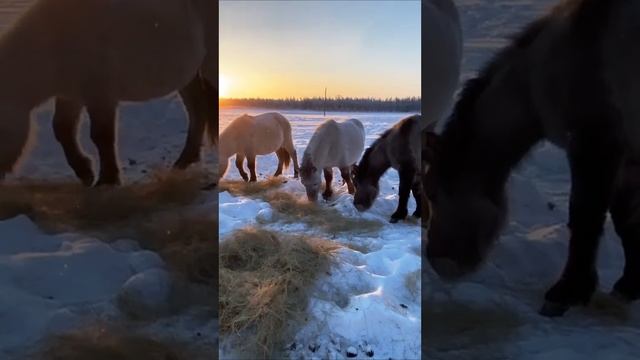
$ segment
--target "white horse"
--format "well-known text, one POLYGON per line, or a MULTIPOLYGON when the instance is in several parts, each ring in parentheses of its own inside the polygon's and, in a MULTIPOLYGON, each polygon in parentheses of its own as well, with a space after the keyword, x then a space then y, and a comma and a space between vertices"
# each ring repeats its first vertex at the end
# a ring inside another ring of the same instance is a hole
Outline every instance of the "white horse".
POLYGON ((422 88, 423 109, 422 107, 423 123, 423 129, 433 122, 438 122, 446 116, 452 108, 453 96, 459 84, 460 73, 463 50, 462 46, 463 36, 458 12, 453 0, 427 0, 422 2, 422 6, 426 7, 425 17, 422 21, 425 25, 422 37, 422 68, 426 71, 423 75, 427 86, 422 88))
MULTIPOLYGON (((119 184, 120 174, 116 152, 116 117, 119 101, 144 101, 167 95, 179 89, 189 89, 192 103, 187 106, 197 119, 207 118, 209 130, 216 127, 215 106, 217 66, 217 40, 214 35, 217 24, 216 4, 209 0, 139 0, 117 1, 91 0, 38 0, 0 39, 0 179, 12 171, 23 153, 30 131, 30 113, 36 106, 53 97, 57 98, 58 129, 56 134, 61 142, 73 145, 77 121, 81 109, 85 106, 91 119, 91 136, 98 149, 101 162, 100 175, 97 184, 119 184)), ((93 182, 90 163, 76 148, 68 148, 77 161, 75 168, 80 169, 85 183, 93 182)), ((197 158, 197 152, 183 153, 181 165, 185 165, 197 158)), ((199 121, 198 129, 193 129, 192 142, 195 146, 204 125, 199 121)), ((216 142, 217 132, 210 130, 211 139, 216 142)))
POLYGON ((229 158, 236 154, 236 167, 244 180, 253 182, 257 181, 256 168, 256 156, 269 154, 275 152, 279 160, 278 166, 274 176, 280 176, 292 159, 294 164, 294 177, 299 178, 299 167, 297 159, 297 153, 293 144, 291 125, 285 117, 278 113, 266 113, 257 116, 243 115, 233 120, 220 135, 219 152, 219 179, 223 178, 227 170, 229 158), (246 157, 250 173, 250 179, 244 170, 243 164, 246 157))
POLYGON ((318 192, 322 181, 320 171, 324 171, 325 183, 325 190, 322 198, 327 199, 332 196, 332 191, 333 167, 339 167, 343 179, 347 185, 349 194, 354 194, 355 190, 352 180, 351 172, 352 168, 357 162, 364 151, 365 133, 364 127, 358 119, 350 119, 340 123, 331 119, 326 121, 317 128, 304 152, 301 169, 301 182, 305 187, 309 201, 316 201, 318 192))

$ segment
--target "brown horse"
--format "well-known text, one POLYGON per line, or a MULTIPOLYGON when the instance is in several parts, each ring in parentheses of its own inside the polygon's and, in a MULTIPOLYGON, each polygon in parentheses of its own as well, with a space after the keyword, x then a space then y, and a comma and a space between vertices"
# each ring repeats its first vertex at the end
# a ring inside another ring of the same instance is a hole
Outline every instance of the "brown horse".
POLYGON ((294 164, 294 177, 299 178, 299 168, 296 149, 293 144, 291 125, 285 117, 278 113, 266 113, 257 116, 243 115, 233 120, 220 135, 219 154, 219 179, 223 178, 227 170, 230 156, 236 155, 236 166, 243 180, 253 182, 257 181, 256 168, 256 156, 270 154, 275 152, 279 161, 274 177, 281 175, 284 168, 288 167, 292 159, 294 164), (246 157, 251 177, 246 174, 242 166, 246 157))
MULTIPOLYGON (((70 163, 78 175, 88 184, 94 181, 89 159, 82 153, 75 138, 80 110, 85 106, 91 119, 91 137, 98 149, 100 160, 100 174, 97 185, 121 183, 116 151, 116 117, 119 101, 143 101, 164 96, 179 88, 191 119, 189 138, 177 167, 184 167, 197 159, 201 135, 205 129, 215 130, 217 121, 215 99, 217 92, 214 81, 217 70, 217 41, 214 37, 217 5, 208 0, 167 0, 161 4, 148 0, 114 1, 88 0, 39 0, 0 39, 0 150, 0 178, 12 171, 22 154, 30 132, 29 115, 32 109, 52 97, 57 97, 54 129, 70 163)), ((212 142, 217 142, 217 131, 209 131, 212 142)))
POLYGON ((408 211, 407 207, 410 194, 412 193, 416 201, 416 209, 412 216, 421 217, 422 200, 421 196, 422 186, 419 174, 419 168, 421 164, 421 128, 423 124, 421 115, 414 115, 401 120, 379 137, 365 152, 360 162, 354 169, 355 173, 354 177, 356 190, 354 197, 354 205, 360 211, 365 211, 372 206, 379 193, 379 180, 390 167, 397 170, 400 178, 399 193, 399 202, 396 210, 391 216, 390 222, 395 223, 406 218, 408 211))
POLYGON ((571 0, 563 2, 547 15, 529 25, 474 78, 467 83, 442 135, 427 134, 425 143, 434 159, 423 185, 430 198, 433 212, 428 232, 427 257, 434 270, 443 278, 458 278, 475 271, 481 266, 498 238, 507 213, 505 186, 512 170, 534 145, 545 138, 567 151, 571 174, 571 188, 568 225, 570 229, 569 254, 565 267, 557 282, 547 291, 541 313, 548 316, 560 316, 571 307, 588 303, 598 286, 597 251, 607 213, 609 211, 625 252, 625 267, 622 275, 613 288, 613 295, 629 301, 640 299, 640 145, 640 69, 637 65, 640 61, 640 3, 636 1, 571 0))

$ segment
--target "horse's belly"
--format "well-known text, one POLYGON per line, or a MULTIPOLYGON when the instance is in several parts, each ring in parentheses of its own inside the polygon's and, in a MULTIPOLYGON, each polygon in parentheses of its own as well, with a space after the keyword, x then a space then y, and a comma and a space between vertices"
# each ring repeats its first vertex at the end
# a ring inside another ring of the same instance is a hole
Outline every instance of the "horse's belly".
POLYGON ((250 150, 257 155, 265 155, 270 154, 282 147, 284 140, 282 132, 270 127, 258 127, 252 134, 250 138, 250 143, 246 144, 250 149, 250 150))

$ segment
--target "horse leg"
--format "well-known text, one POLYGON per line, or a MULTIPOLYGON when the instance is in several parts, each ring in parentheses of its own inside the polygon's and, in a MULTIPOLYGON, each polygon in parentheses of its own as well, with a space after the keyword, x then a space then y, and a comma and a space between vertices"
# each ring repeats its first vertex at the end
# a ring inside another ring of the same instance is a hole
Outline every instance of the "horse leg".
POLYGON ((355 188, 352 181, 351 168, 352 167, 342 167, 344 168, 340 168, 341 176, 343 180, 347 185, 348 191, 349 194, 353 195, 355 192, 355 188))
POLYGON ((95 186, 108 185, 118 185, 121 183, 120 178, 120 171, 117 159, 116 146, 116 129, 117 105, 112 103, 108 104, 100 104, 88 105, 87 108, 91 121, 91 138, 98 150, 100 159, 100 172, 98 181, 95 186))
POLYGON ((415 170, 413 166, 409 165, 405 165, 400 168, 399 173, 400 182, 399 189, 399 199, 398 206, 396 210, 392 215, 390 221, 392 223, 396 223, 400 220, 405 219, 408 213, 407 204, 408 206, 408 200, 411 190, 415 175, 415 170))
POLYGON ((256 155, 252 154, 247 154, 247 160, 250 173, 250 182, 255 182, 257 181, 256 168, 256 155))
POLYGON ((331 197, 333 194, 332 188, 333 174, 332 168, 324 168, 323 170, 325 181, 325 190, 322 195, 324 199, 328 201, 331 197))
POLYGON ((183 88, 179 92, 188 115, 189 128, 185 144, 181 154, 178 159, 172 166, 177 169, 185 169, 190 165, 199 161, 201 148, 206 126, 206 119, 207 113, 204 108, 205 104, 208 100, 204 94, 202 80, 200 76, 196 76, 183 88))
MULTIPOLYGON (((413 214, 411 215, 417 218, 421 218, 422 214, 422 185, 419 177, 417 176, 416 175, 411 190, 416 203, 416 208, 413 214)), ((428 217, 428 212, 427 215, 428 217)))
POLYGON ((280 176, 282 173, 285 161, 285 160, 284 156, 288 156, 288 153, 286 154, 283 153, 282 149, 280 149, 276 151, 276 154, 278 158, 278 164, 277 169, 273 176, 276 177, 280 176))
POLYGON ((640 162, 633 163, 628 161, 624 166, 620 185, 616 189, 610 209, 612 219, 617 233, 621 239, 624 250, 625 258, 625 265, 623 275, 615 284, 613 290, 613 295, 626 301, 632 301, 640 299, 640 162))
POLYGON ((596 265, 596 259, 599 240, 603 230, 606 213, 609 207, 615 181, 620 167, 622 156, 620 144, 615 135, 606 133, 606 125, 585 133, 575 133, 569 144, 568 151, 572 183, 570 199, 569 220, 570 237, 568 258, 560 280, 548 290, 545 296, 546 301, 540 312, 544 316, 560 316, 572 306, 588 303, 596 289, 598 280, 596 265))
POLYGON ((245 182, 250 180, 249 179, 249 178, 243 167, 245 158, 244 154, 237 153, 236 156, 235 163, 238 170, 242 178, 245 182))
POLYGON ((82 150, 78 141, 77 135, 80 122, 80 118, 83 105, 74 101, 60 98, 56 98, 54 115, 53 120, 53 128, 56 140, 61 144, 66 158, 76 175, 82 182, 86 186, 91 186, 95 179, 91 160, 82 150))

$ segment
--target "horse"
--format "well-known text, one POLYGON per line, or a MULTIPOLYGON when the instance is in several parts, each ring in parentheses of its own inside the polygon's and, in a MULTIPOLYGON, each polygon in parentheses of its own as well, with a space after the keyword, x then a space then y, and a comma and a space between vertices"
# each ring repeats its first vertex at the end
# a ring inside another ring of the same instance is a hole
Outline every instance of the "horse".
POLYGON ((423 122, 421 115, 414 115, 401 120, 386 131, 366 150, 360 162, 355 168, 354 183, 356 190, 354 196, 354 205, 358 211, 365 211, 372 206, 379 193, 379 180, 390 167, 398 171, 400 179, 399 190, 399 202, 396 210, 391 216, 390 222, 395 223, 406 218, 408 214, 407 206, 409 197, 412 192, 416 202, 416 209, 412 216, 420 218, 422 205, 421 199, 422 183, 420 182, 419 169, 421 162, 421 129, 423 122))
POLYGON ((439 136, 433 132, 426 135, 425 144, 433 158, 423 185, 431 202, 432 216, 427 236, 426 256, 435 272, 444 279, 456 279, 479 269, 497 240, 507 214, 505 185, 512 170, 534 145, 544 139, 564 149, 568 156, 572 181, 569 210, 569 254, 561 277, 547 292, 539 314, 546 316, 561 316, 572 307, 588 304, 598 285, 596 262, 597 250, 607 212, 611 214, 616 232, 622 240, 625 257, 625 269, 611 291, 615 297, 630 302, 640 298, 640 153, 638 149, 640 134, 640 108, 637 99, 640 94, 640 49, 636 46, 640 41, 640 4, 636 2, 593 0, 570 0, 559 4, 544 16, 529 24, 472 79, 466 83, 443 132, 439 136))
POLYGON ((304 153, 300 170, 301 182, 305 187, 308 200, 312 202, 317 201, 318 192, 321 185, 321 170, 323 171, 325 180, 325 190, 322 195, 326 201, 333 195, 332 185, 333 174, 332 167, 339 167, 342 178, 347 185, 349 194, 354 194, 355 190, 352 180, 351 170, 360 158, 364 150, 365 132, 363 124, 358 119, 350 119, 340 123, 330 119, 320 125, 314 132, 304 153))
POLYGON ((426 81, 422 88, 422 102, 423 129, 443 119, 450 111, 454 99, 453 95, 458 87, 463 53, 462 44, 462 30, 459 15, 456 7, 452 0, 427 0, 422 2, 424 16, 422 38, 422 61, 423 77, 426 81))
POLYGON ((115 146, 117 109, 120 102, 140 102, 165 96, 179 89, 191 118, 188 141, 176 167, 184 167, 197 159, 202 135, 206 130, 213 144, 217 143, 217 121, 215 99, 217 92, 214 80, 217 75, 217 40, 215 36, 217 6, 208 0, 171 0, 162 2, 161 6, 149 0, 137 0, 122 2, 91 0, 38 0, 0 39, 0 114, 0 178, 13 171, 23 154, 30 132, 30 112, 49 98, 56 98, 54 132, 65 150, 68 161, 85 184, 93 183, 93 173, 90 160, 80 150, 76 137, 80 111, 85 107, 91 120, 91 137, 98 150, 100 161, 100 173, 96 186, 120 184, 120 173, 115 146))
POLYGON ((235 164, 243 180, 253 182, 257 181, 256 170, 256 156, 269 154, 275 152, 279 160, 275 176, 281 176, 283 168, 287 168, 292 160, 294 165, 294 178, 299 178, 299 167, 297 159, 297 153, 293 143, 291 126, 288 120, 281 114, 273 112, 254 116, 245 114, 233 120, 219 135, 219 178, 223 178, 227 170, 229 157, 236 155, 235 164), (250 178, 244 170, 243 164, 246 157, 250 173, 250 178))

